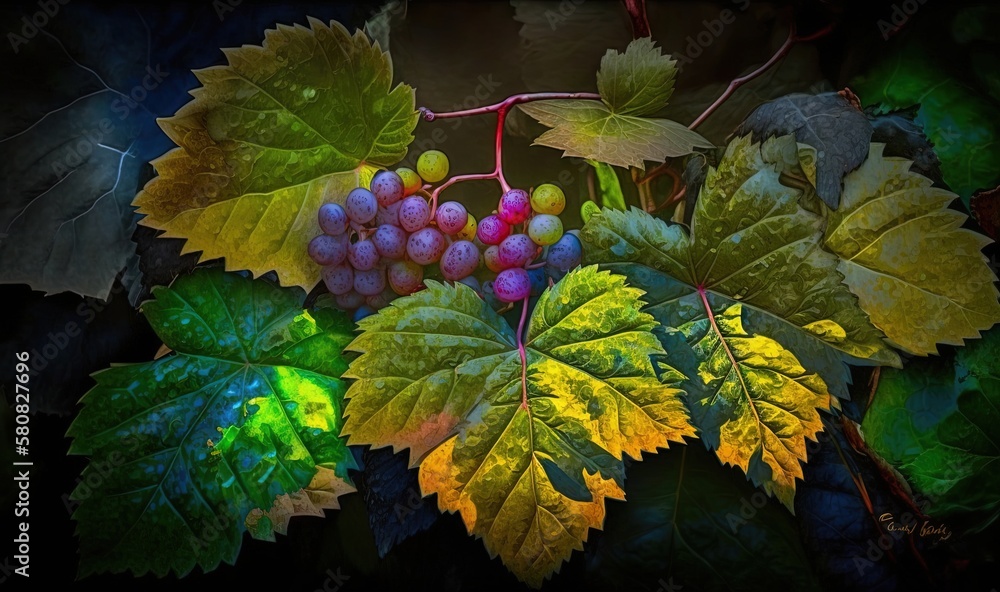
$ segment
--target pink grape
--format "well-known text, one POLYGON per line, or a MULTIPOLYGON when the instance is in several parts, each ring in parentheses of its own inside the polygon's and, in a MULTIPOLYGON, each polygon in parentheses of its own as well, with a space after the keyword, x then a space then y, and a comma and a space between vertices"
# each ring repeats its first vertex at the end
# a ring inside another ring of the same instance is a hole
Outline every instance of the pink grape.
POLYGON ((530 278, 526 270, 520 267, 516 267, 501 271, 494 280, 493 287, 494 293, 498 299, 504 302, 513 302, 524 299, 530 294, 531 286, 530 278))
POLYGON ((321 274, 324 282, 328 290, 335 295, 342 295, 349 291, 353 288, 354 276, 353 268, 347 263, 343 263, 335 266, 328 266, 324 267, 321 274))
POLYGON ((344 310, 350 310, 358 308, 365 303, 365 297, 352 289, 351 290, 343 294, 335 296, 335 301, 338 307, 344 310))
POLYGON ((501 266, 505 269, 515 267, 522 267, 534 258, 537 248, 533 241, 527 235, 521 234, 513 234, 505 239, 500 244, 498 248, 498 260, 501 266))
POLYGON ((521 189, 511 189, 501 196, 497 210, 497 216, 503 221, 509 224, 519 224, 525 221, 530 215, 532 211, 529 194, 525 191, 521 189))
POLYGON ((431 227, 425 227, 411 234, 407 243, 407 253, 410 259, 421 265, 427 265, 438 261, 447 247, 447 243, 443 234, 435 228, 431 227))
POLYGON ((385 258, 392 259, 402 259, 406 251, 407 233, 397 226, 386 224, 379 226, 371 238, 379 255, 385 258))
POLYGON ((458 280, 473 274, 479 265, 479 251, 471 241, 457 241, 448 246, 441 258, 439 266, 443 276, 448 280, 458 280))
POLYGON ((499 246, 493 245, 486 248, 483 254, 484 263, 488 269, 494 272, 499 272, 506 268, 500 263, 499 252, 499 246))
POLYGON ((393 204, 385 208, 380 207, 376 215, 374 222, 376 226, 379 226, 387 224, 399 226, 399 210, 402 203, 401 201, 393 204))
POLYGON ((378 209, 378 202, 374 195, 371 191, 360 187, 351 191, 346 198, 344 208, 347 215, 350 220, 359 224, 365 224, 374 218, 378 209))
POLYGON ((371 182, 371 191, 375 196, 380 206, 385 207, 397 202, 403 198, 405 189, 403 180, 396 172, 385 170, 375 174, 371 182))
POLYGON ((346 235, 342 234, 336 237, 324 234, 316 237, 311 240, 308 246, 308 252, 313 261, 320 265, 336 265, 342 263, 347 254, 347 246, 346 235))
POLYGON ((359 270, 354 273, 354 289, 360 294, 364 296, 373 296, 382 292, 386 286, 386 273, 384 268, 374 268, 367 270, 359 270))
POLYGON ((371 240, 365 239, 352 244, 348 249, 347 258, 350 264, 358 271, 364 271, 371 270, 378 263, 380 256, 375 244, 371 240))
POLYGON ((320 227, 324 233, 333 236, 343 234, 347 228, 348 218, 345 210, 341 205, 333 203, 328 203, 321 206, 318 213, 320 227))
POLYGON ((422 283, 423 275, 423 267, 412 261, 398 261, 391 264, 388 268, 388 279, 391 289, 397 294, 404 296, 412 293, 419 289, 422 283))
POLYGON ((397 294, 390 290, 384 290, 380 293, 372 296, 367 296, 366 301, 367 305, 376 310, 379 310, 388 306, 391 301, 397 298, 397 294))
POLYGON ((419 196, 412 196, 402 200, 399 212, 400 227, 409 232, 415 232, 427 226, 430 218, 430 208, 425 199, 419 196))
POLYGON ((482 243, 489 245, 497 245, 509 236, 511 230, 509 225, 503 221, 496 215, 490 215, 483 218, 479 223, 477 231, 477 236, 482 243))
POLYGON ((449 235, 454 235, 464 229, 468 220, 468 213, 465 207, 460 203, 453 201, 448 201, 439 205, 436 212, 435 219, 439 230, 449 235))

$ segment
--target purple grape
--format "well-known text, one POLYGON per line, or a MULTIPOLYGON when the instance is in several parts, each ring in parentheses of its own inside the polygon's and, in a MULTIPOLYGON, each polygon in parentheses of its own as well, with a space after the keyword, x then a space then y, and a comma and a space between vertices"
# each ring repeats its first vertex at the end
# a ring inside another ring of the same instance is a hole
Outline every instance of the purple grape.
POLYGON ((324 234, 316 237, 311 240, 308 246, 308 252, 311 259, 320 265, 336 265, 342 263, 347 253, 347 246, 346 235, 342 234, 336 237, 324 234))
POLYGON ((530 292, 530 296, 540 296, 547 286, 547 279, 546 270, 541 268, 537 268, 535 269, 527 270, 531 285, 530 292))
POLYGON ((444 235, 438 230, 432 227, 425 227, 411 234, 407 243, 407 253, 410 259, 421 265, 427 265, 438 261, 445 250, 447 245, 444 235))
POLYGON ((372 192, 366 189, 360 187, 351 191, 348 195, 345 201, 344 209, 347 215, 350 220, 359 224, 366 224, 374 218, 378 209, 378 202, 372 192))
POLYGON ((345 262, 335 266, 327 266, 323 268, 322 273, 323 280, 328 290, 335 295, 341 295, 351 290, 353 286, 354 276, 354 272, 351 266, 345 262))
POLYGON ((470 275, 475 271, 479 264, 480 255, 478 250, 472 242, 459 240, 453 243, 446 249, 440 260, 439 267, 444 278, 448 280, 458 280, 470 275))
POLYGON ((350 264, 358 271, 364 271, 371 270, 378 263, 380 256, 375 244, 370 240, 361 240, 351 245, 348 250, 347 257, 350 264))
POLYGON ((464 284, 472 289, 477 292, 477 294, 481 292, 481 285, 474 275, 470 275, 457 281, 457 283, 464 284))
POLYGON ((412 261, 398 261, 391 264, 388 268, 388 281, 391 288, 395 293, 401 296, 408 295, 418 290, 422 284, 423 274, 423 267, 412 261))
POLYGON ((360 294, 364 296, 373 296, 382 292, 386 286, 386 274, 385 269, 379 268, 365 270, 359 270, 354 273, 354 289, 360 294))
POLYGON ((505 267, 501 265, 499 257, 499 246, 493 245, 486 248, 483 252, 483 257, 484 263, 488 269, 494 272, 502 271, 505 267))
POLYGON ((513 302, 524 299, 530 294, 531 286, 531 282, 528 274, 526 270, 519 267, 504 270, 499 273, 493 283, 493 289, 495 294, 498 299, 504 302, 513 302))
POLYGON ((396 172, 385 170, 375 174, 371 182, 371 191, 375 196, 380 206, 385 207, 397 202, 403 198, 404 194, 404 183, 402 179, 396 172))
POLYGON ((385 258, 392 259, 402 259, 406 251, 407 233, 396 225, 385 224, 378 227, 371 239, 380 255, 385 258))
POLYGON ((336 305, 343 310, 352 310, 359 307, 365 303, 365 297, 352 289, 351 290, 340 295, 335 296, 336 305))
POLYGON ((411 196, 402 200, 399 210, 399 218, 400 226, 405 230, 409 232, 415 232, 427 226, 430 218, 430 209, 428 203, 421 196, 411 196))
POLYGON ((387 225, 385 224, 399 226, 399 212, 402 202, 397 202, 385 208, 379 208, 374 221, 376 226, 387 225))
POLYGON ((361 305, 355 311, 352 316, 352 320, 356 323, 363 319, 376 313, 376 311, 374 308, 367 305, 361 305))
POLYGON ((514 267, 522 267, 530 261, 534 259, 536 253, 537 247, 534 243, 527 235, 521 234, 513 234, 505 239, 500 244, 498 248, 498 261, 503 269, 514 267))
POLYGON ((487 245, 497 245, 509 236, 511 230, 509 225, 503 221, 496 215, 490 215, 483 218, 479 223, 477 230, 477 236, 481 242, 487 245))
POLYGON ((579 239, 572 234, 566 233, 555 243, 549 247, 546 259, 548 266, 563 272, 569 271, 577 266, 581 263, 582 253, 582 245, 579 239))
POLYGON ((453 235, 463 230, 468 220, 468 213, 465 207, 460 203, 453 201, 448 201, 439 205, 435 214, 435 219, 439 230, 449 235, 453 235))
POLYGON ((328 203, 321 206, 318 213, 319 224, 323 232, 328 235, 335 236, 343 234, 347 230, 348 217, 344 209, 341 205, 333 203, 328 203))
POLYGON ((502 195, 499 202, 497 210, 497 215, 500 219, 508 224, 519 224, 525 221, 530 215, 532 211, 529 193, 521 189, 512 189, 502 195))

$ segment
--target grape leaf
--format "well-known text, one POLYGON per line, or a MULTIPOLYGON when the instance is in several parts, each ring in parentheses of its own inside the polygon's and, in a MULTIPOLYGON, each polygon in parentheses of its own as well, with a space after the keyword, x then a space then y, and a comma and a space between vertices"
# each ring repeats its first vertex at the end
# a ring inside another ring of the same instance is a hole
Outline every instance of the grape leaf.
POLYGON ((160 125, 179 146, 153 162, 158 174, 135 199, 145 225, 166 231, 163 237, 187 239, 184 252, 202 251, 202 260, 225 256, 227 269, 248 269, 257 276, 274 269, 281 283, 311 289, 319 282, 319 266, 304 255, 308 241, 320 232, 315 213, 323 202, 341 201, 352 188, 366 183, 372 172, 371 165, 388 166, 403 158, 417 120, 412 87, 400 84, 390 90, 392 73, 390 58, 358 31, 353 37, 336 21, 329 26, 310 18, 310 28, 282 26, 266 32, 264 45, 225 50, 230 64, 196 71, 203 87, 192 92, 196 98, 160 125))
POLYGON ((839 268, 852 292, 858 296, 862 308, 895 345, 917 355, 936 353, 936 342, 961 346, 963 339, 974 338, 1000 320, 1000 305, 994 275, 980 249, 990 243, 988 238, 960 227, 968 216, 947 207, 958 196, 946 190, 932 187, 929 179, 910 171, 910 160, 882 156, 883 144, 873 144, 868 158, 859 169, 846 176, 841 208, 829 214, 824 245, 841 257, 839 268))
POLYGON ((857 168, 866 158, 873 130, 868 118, 845 98, 836 92, 817 94, 791 94, 763 104, 753 111, 736 130, 737 135, 753 134, 755 140, 762 141, 769 137, 794 134, 796 141, 813 147, 817 152, 816 191, 820 198, 831 208, 836 209, 840 202, 843 175, 857 168))
POLYGON ((602 102, 583 100, 548 100, 519 105, 522 110, 550 129, 537 138, 533 143, 563 150, 565 156, 581 157, 623 167, 633 166, 643 168, 645 159, 660 162, 667 158, 688 154, 696 148, 709 148, 714 146, 695 132, 674 121, 639 117, 664 107, 672 91, 676 70, 676 62, 662 54, 647 37, 631 42, 623 55, 610 49, 602 59, 597 79, 602 102))
POLYGON ((615 171, 610 165, 604 163, 591 160, 585 161, 594 168, 595 173, 598 183, 601 204, 605 207, 621 210, 626 209, 625 198, 619 180, 615 171))
POLYGON ((270 509, 275 496, 299 491, 322 473, 329 469, 341 483, 325 489, 342 494, 350 488, 346 470, 357 467, 339 433, 344 383, 338 378, 347 365, 340 352, 351 337, 351 325, 342 314, 329 309, 301 310, 305 294, 209 268, 178 279, 172 287, 154 289, 155 299, 142 305, 148 319, 171 353, 152 362, 115 366, 94 375, 98 384, 83 397, 83 408, 67 433, 75 439, 69 453, 90 455, 92 461, 72 497, 81 502, 74 515, 81 540, 81 575, 104 571, 185 575, 197 564, 207 572, 223 561, 233 564, 239 551, 247 513, 261 506, 270 509))
POLYGON ((1000 459, 1000 374, 997 370, 997 361, 1000 357, 1000 332, 993 330, 955 353, 954 358, 932 359, 908 366, 902 370, 887 370, 881 374, 877 390, 862 425, 868 445, 900 471, 914 488, 929 500, 927 512, 935 517, 948 518, 964 515, 974 517, 973 531, 985 529, 1000 516, 1000 503, 995 494, 999 484, 994 466, 1000 459))
POLYGON ((923 128, 916 122, 917 112, 916 108, 911 108, 882 114, 874 114, 869 117, 873 127, 872 142, 885 144, 884 155, 894 157, 901 157, 913 161, 911 170, 931 179, 937 185, 943 184, 941 164, 932 144, 925 134, 923 128))
POLYGON ((588 575, 601 583, 600 589, 664 591, 663 581, 669 579, 680 590, 690 588, 705 592, 739 590, 769 592, 776 581, 785 582, 796 590, 818 590, 818 583, 810 565, 810 558, 799 541, 798 526, 794 518, 751 486, 735 472, 721 470, 713 455, 696 446, 686 446, 675 454, 659 455, 630 468, 626 492, 628 504, 616 504, 609 508, 606 528, 588 565, 588 575), (652 579, 649 574, 665 574, 663 580, 652 579))
POLYGON ((428 289, 402 299, 359 323, 362 332, 348 348, 361 353, 344 376, 356 379, 349 389, 344 433, 350 435, 349 443, 410 449, 411 466, 419 463, 422 493, 437 493, 440 508, 461 514, 471 534, 482 537, 492 557, 498 555, 516 576, 537 588, 586 540, 589 528, 601 528, 605 497, 622 498, 622 454, 638 459, 643 451, 654 451, 693 433, 677 389, 659 382, 650 356, 665 353, 650 331, 656 324, 649 315, 639 312, 641 291, 625 285, 624 278, 590 267, 571 272, 539 298, 528 326, 523 365, 513 330, 467 286, 450 287, 428 281, 428 289))

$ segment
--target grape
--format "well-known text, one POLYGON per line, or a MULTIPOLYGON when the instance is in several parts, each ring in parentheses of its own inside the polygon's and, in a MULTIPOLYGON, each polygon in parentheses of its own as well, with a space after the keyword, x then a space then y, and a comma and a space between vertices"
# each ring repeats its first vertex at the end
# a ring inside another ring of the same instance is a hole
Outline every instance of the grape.
POLYGON ((519 267, 504 270, 499 273, 493 283, 493 289, 495 294, 498 299, 504 302, 514 302, 525 298, 530 294, 531 284, 527 271, 519 267))
POLYGON ((422 180, 416 172, 408 168, 402 167, 395 170, 402 180, 404 185, 404 196, 408 196, 411 195, 421 188, 423 184, 422 180))
POLYGON ((457 283, 463 284, 471 288, 478 293, 482 290, 479 282, 474 275, 470 275, 457 281, 457 283))
POLYGON ((448 246, 441 258, 439 266, 443 276, 448 280, 459 280, 472 274, 477 268, 479 264, 479 251, 471 241, 457 241, 448 246))
POLYGON ((495 245, 487 247, 483 253, 484 263, 488 269, 494 272, 500 272, 506 268, 501 264, 499 256, 499 247, 495 245))
POLYGON ((458 202, 452 201, 442 203, 438 206, 435 217, 436 222, 439 229, 446 234, 453 235, 463 230, 466 226, 469 216, 464 206, 458 202))
POLYGON ((544 291, 547 286, 547 276, 544 269, 540 268, 527 270, 530 282, 530 296, 539 296, 544 291))
POLYGON ((467 240, 472 241, 476 239, 477 229, 477 219, 471 214, 467 214, 467 221, 462 230, 455 234, 455 238, 459 240, 467 240))
POLYGON ((360 187, 351 191, 346 198, 344 208, 349 219, 358 224, 364 224, 372 220, 376 215, 378 208, 378 202, 373 193, 366 189, 360 187))
POLYGON ((399 209, 399 222, 403 229, 409 232, 414 232, 423 228, 428 224, 430 216, 430 209, 428 204, 424 198, 417 196, 412 196, 403 200, 399 209))
POLYGON ((327 266, 323 268, 322 273, 323 281, 330 292, 336 295, 341 295, 351 290, 353 286, 354 276, 354 272, 349 264, 343 263, 335 266, 327 266))
POLYGON ((364 296, 372 296, 380 293, 386 288, 386 269, 378 268, 366 270, 357 270, 354 274, 354 289, 360 294, 364 296))
POLYGON ((379 255, 388 259, 403 259, 406 249, 407 233, 397 226, 386 224, 379 226, 372 236, 371 239, 379 255))
POLYGON ((436 150, 430 150, 421 154, 417 161, 417 172, 422 179, 430 183, 434 183, 443 179, 447 176, 449 169, 449 162, 447 157, 443 152, 436 150))
POLYGON ((391 264, 388 268, 388 279, 391 289, 397 294, 404 296, 412 293, 419 289, 421 285, 423 277, 423 267, 412 261, 398 261, 391 264))
POLYGON ((395 172, 384 170, 376 173, 372 179, 371 184, 371 191, 375 196, 380 206, 386 207, 401 200, 404 196, 404 183, 402 178, 395 172))
POLYGON ((356 323, 363 319, 376 313, 376 310, 371 307, 366 305, 363 305, 357 308, 352 316, 352 320, 356 323))
POLYGON ((488 306, 489 306, 495 310, 502 308, 506 304, 498 300, 494 291, 494 281, 485 281, 481 287, 481 296, 488 306))
POLYGON ((336 265, 342 263, 347 253, 346 235, 342 234, 336 237, 324 234, 316 237, 311 240, 308 246, 308 252, 313 261, 321 265, 336 265))
POLYGON ((365 297, 352 289, 351 290, 343 294, 335 296, 335 300, 338 307, 344 310, 352 310, 357 308, 365 303, 365 297))
POLYGON ((410 259, 421 265, 427 265, 438 261, 447 247, 447 243, 443 234, 435 228, 431 227, 426 227, 411 234, 407 242, 407 253, 410 259))
POLYGON ((373 241, 367 239, 351 244, 348 250, 347 257, 350 264, 354 267, 356 271, 365 271, 370 270, 375 267, 379 260, 379 253, 373 241))
POLYGON ((347 228, 348 218, 344 209, 341 205, 332 203, 322 204, 319 210, 319 225, 324 233, 333 236, 343 234, 347 228))
POLYGON ((545 214, 540 214, 533 217, 529 223, 528 228, 528 234, 537 245, 544 246, 551 245, 558 241, 563 234, 563 229, 562 224, 559 218, 553 215, 545 214))
POLYGON ((399 210, 402 203, 401 201, 393 204, 385 208, 380 207, 374 220, 374 225, 379 226, 387 224, 392 225, 399 226, 399 210))
POLYGON ((594 214, 600 214, 601 209, 594 201, 588 200, 581 204, 580 212, 582 220, 586 223, 594 214))
POLYGON ((548 265, 563 272, 569 271, 580 264, 582 256, 582 245, 579 239, 573 234, 567 233, 562 236, 558 241, 549 247, 546 259, 548 265))
POLYGON ((366 304, 377 311, 388 306, 391 301, 398 297, 391 289, 387 289, 378 294, 366 297, 366 304))
POLYGON ((533 241, 527 236, 523 234, 513 234, 505 239, 500 244, 498 248, 498 260, 503 269, 514 267, 522 267, 534 258, 537 248, 533 241))
POLYGON ((564 210, 566 201, 563 191, 556 185, 547 183, 536 187, 531 196, 530 200, 532 209, 539 214, 544 214, 559 215, 564 210))
POLYGON ((511 230, 509 225, 501 220, 497 215, 488 215, 479 222, 477 230, 477 236, 484 244, 491 245, 497 245, 509 236, 511 230))
POLYGON ((521 189, 511 189, 502 195, 500 199, 497 211, 497 216, 503 221, 511 225, 522 223, 528 218, 531 213, 531 205, 529 196, 527 192, 521 189))

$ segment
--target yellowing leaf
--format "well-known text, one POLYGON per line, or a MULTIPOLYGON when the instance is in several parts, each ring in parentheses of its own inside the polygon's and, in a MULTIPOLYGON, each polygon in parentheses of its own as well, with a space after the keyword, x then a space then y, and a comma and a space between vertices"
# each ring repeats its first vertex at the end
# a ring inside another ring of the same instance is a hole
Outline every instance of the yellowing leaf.
POLYGON ((839 268, 852 292, 858 296, 862 308, 894 344, 914 354, 925 355, 937 353, 936 343, 961 345, 964 339, 975 338, 1000 320, 1000 306, 994 275, 981 251, 991 240, 961 226, 968 216, 947 207, 958 196, 946 190, 932 187, 929 179, 910 171, 910 161, 882 156, 883 144, 872 144, 869 157, 861 167, 846 177, 841 207, 829 215, 825 245, 841 257, 839 268))
POLYGON ((602 526, 604 496, 622 498, 622 454, 636 458, 693 434, 678 389, 660 383, 650 357, 665 353, 651 330, 657 325, 650 315, 640 312, 642 291, 626 286, 623 278, 591 267, 575 270, 539 298, 529 322, 522 361, 515 334, 505 322, 471 290, 460 284, 453 288, 429 281, 428 289, 400 300, 360 323, 362 332, 348 348, 361 353, 345 375, 356 379, 349 390, 344 431, 351 444, 410 448, 411 463, 420 465, 423 494, 437 493, 441 509, 461 512, 468 528, 521 579, 537 587, 583 542, 589 528, 602 526))
POLYGON ((403 157, 417 119, 412 88, 402 84, 393 88, 390 58, 360 32, 352 36, 336 21, 329 26, 310 18, 310 27, 281 25, 266 32, 263 47, 251 46, 225 50, 229 63, 195 72, 204 87, 192 91, 195 98, 172 117, 160 121, 161 127, 180 146, 153 162, 158 174, 135 199, 145 225, 166 231, 163 236, 187 239, 183 252, 202 251, 202 260, 225 257, 227 269, 247 269, 256 275, 275 270, 282 284, 310 289, 319 282, 319 267, 305 255, 308 241, 320 233, 316 213, 323 202, 342 201, 351 189, 364 183, 372 165, 389 166, 403 157))

